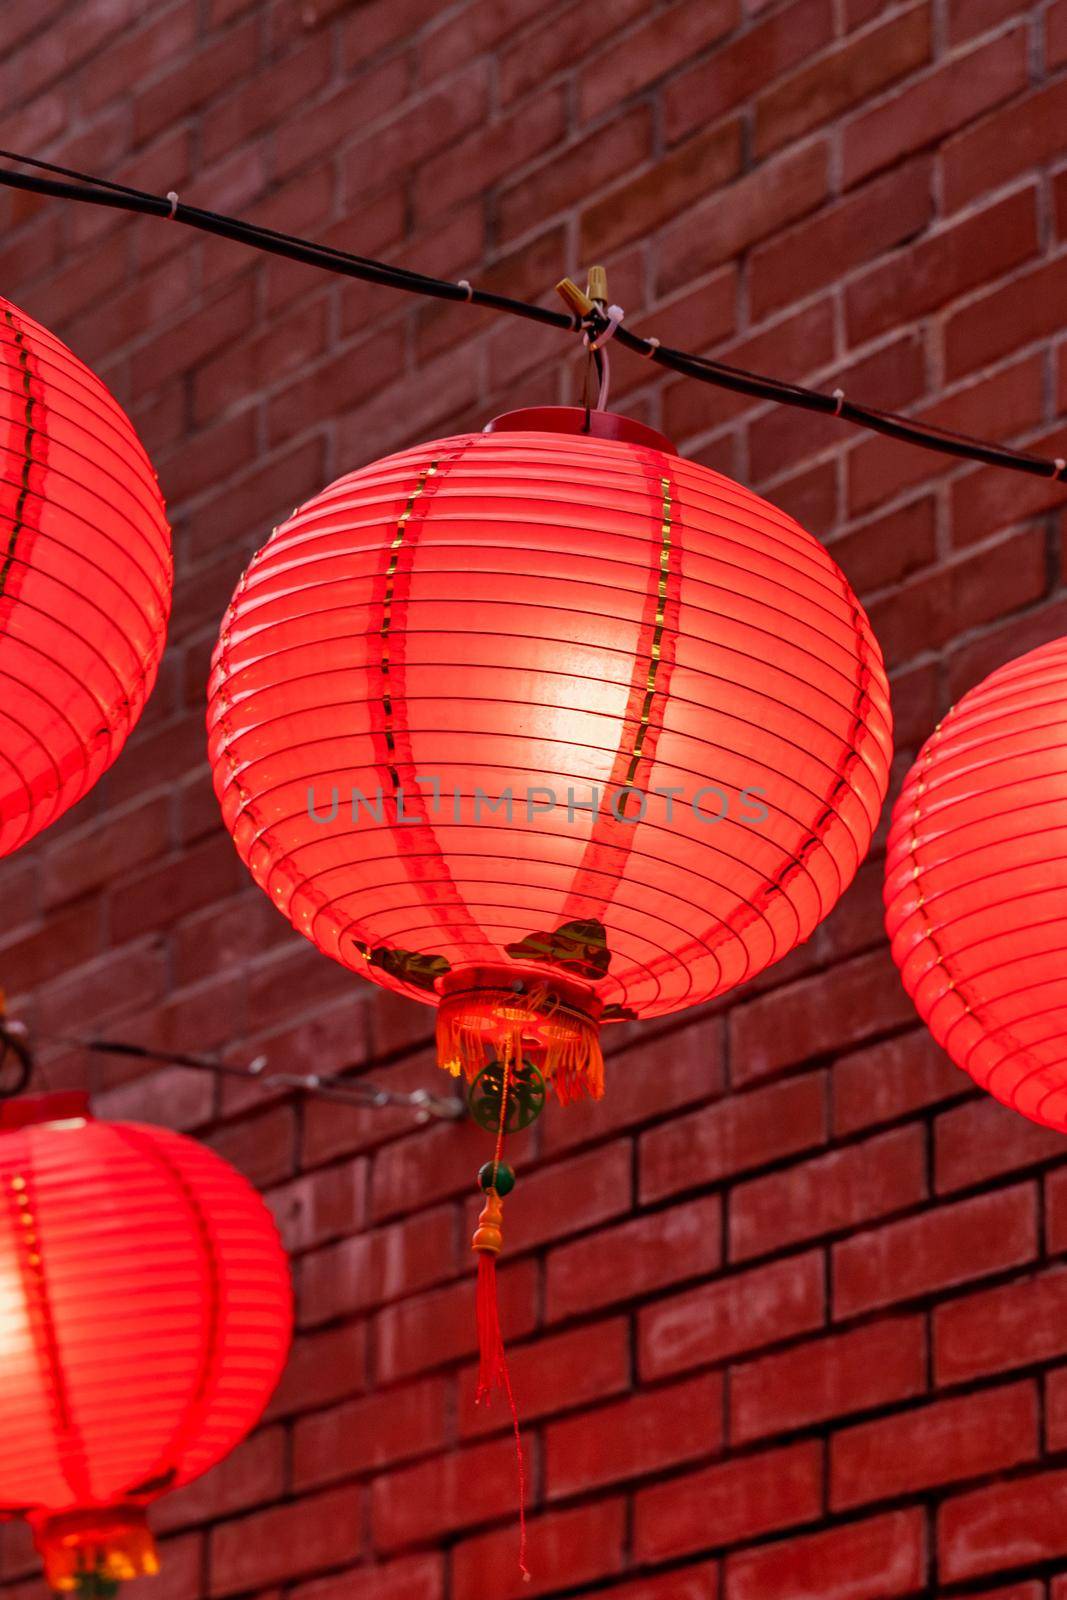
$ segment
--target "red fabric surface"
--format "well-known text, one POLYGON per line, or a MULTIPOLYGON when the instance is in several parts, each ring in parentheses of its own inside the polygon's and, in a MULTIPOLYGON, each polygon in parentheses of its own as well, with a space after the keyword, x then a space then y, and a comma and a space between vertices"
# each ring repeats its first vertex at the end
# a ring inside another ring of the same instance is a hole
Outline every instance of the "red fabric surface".
POLYGON ((0 1510, 64 1511, 150 1501, 200 1474, 231 1450, 255 1423, 282 1370, 289 1344, 292 1316, 288 1265, 269 1212, 244 1178, 206 1147, 160 1127, 66 1118, 0 1134, 0 1510))
POLYGON ((886 883, 887 927, 905 986, 937 1039, 954 1061, 1000 1101, 1038 1122, 1067 1132, 1067 639, 1057 639, 1001 667, 965 696, 928 739, 912 769, 895 808, 888 848, 886 883))
POLYGON ((172 579, 169 529, 153 469, 126 415, 91 371, 52 334, 0 297, 0 856, 19 847, 75 804, 117 757, 153 686, 165 640, 172 579))
POLYGON ((887 784, 891 725, 881 656, 861 607, 834 561, 787 515, 721 474, 644 444, 545 431, 462 435, 412 448, 343 477, 296 511, 251 562, 224 621, 210 682, 210 744, 216 788, 242 858, 278 907, 327 954, 360 973, 426 1001, 447 969, 552 965, 544 944, 564 926, 588 932, 589 981, 602 1003, 650 1016, 698 1003, 748 979, 808 937, 851 880, 868 847, 887 784))

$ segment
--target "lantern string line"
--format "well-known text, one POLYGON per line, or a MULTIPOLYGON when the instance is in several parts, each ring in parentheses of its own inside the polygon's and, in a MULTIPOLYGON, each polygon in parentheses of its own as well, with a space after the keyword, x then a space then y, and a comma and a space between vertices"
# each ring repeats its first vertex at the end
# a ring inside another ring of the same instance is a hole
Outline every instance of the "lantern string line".
MULTIPOLYGON (((260 250, 347 276, 435 299, 476 305, 570 332, 583 331, 596 341, 609 331, 612 318, 597 304, 582 318, 470 285, 468 280, 453 282, 382 262, 179 201, 174 190, 164 197, 23 154, 0 149, 0 159, 39 169, 31 174, 0 167, 0 186, 171 220, 260 250)), ((675 373, 750 397, 840 418, 862 428, 939 453, 1054 480, 1067 481, 1067 463, 911 419, 849 400, 839 387, 829 394, 673 348, 616 324, 612 333, 613 342, 675 373)))
MULTIPOLYGON (((269 1058, 263 1053, 244 1065, 223 1063, 212 1057, 173 1051, 159 1050, 126 1041, 95 1037, 83 1038, 40 1033, 33 1036, 35 1042, 45 1042, 92 1053, 114 1055, 184 1068, 258 1084, 263 1090, 293 1089, 312 1096, 361 1108, 410 1110, 418 1123, 433 1120, 458 1121, 468 1114, 462 1098, 437 1096, 423 1089, 406 1092, 335 1075, 305 1074, 269 1071, 269 1058)), ((10 1053, 19 1069, 12 1084, 0 1088, 0 1099, 24 1092, 30 1080, 34 1062, 29 1030, 22 1023, 5 1018, 0 1019, 0 1074, 10 1053)))

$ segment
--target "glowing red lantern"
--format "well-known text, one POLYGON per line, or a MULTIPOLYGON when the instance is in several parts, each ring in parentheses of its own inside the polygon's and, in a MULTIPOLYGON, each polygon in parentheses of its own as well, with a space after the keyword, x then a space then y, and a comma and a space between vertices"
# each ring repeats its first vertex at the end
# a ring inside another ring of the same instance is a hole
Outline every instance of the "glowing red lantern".
POLYGON ((1058 639, 1003 666, 963 697, 925 743, 896 803, 889 837, 885 889, 888 932, 905 987, 933 1034, 955 1063, 997 1099, 1035 1121, 1067 1132, 1067 639, 1058 639))
POLYGON ((617 416, 551 407, 500 417, 486 432, 422 444, 343 477, 296 511, 254 558, 235 593, 220 634, 210 684, 210 752, 224 817, 245 862, 281 911, 327 955, 380 984, 438 1006, 441 1064, 475 1078, 490 1058, 533 1061, 563 1097, 600 1088, 599 1021, 661 1014, 708 1000, 757 974, 809 936, 846 887, 868 847, 887 784, 891 721, 880 653, 860 604, 829 554, 788 516, 737 483, 679 456, 660 433, 617 416))
POLYGON ((0 1111, 0 1510, 30 1520, 52 1588, 87 1590, 158 1569, 144 1510, 158 1496, 191 1480, 226 1455, 255 1423, 281 1372, 289 1344, 292 1312, 288 1265, 269 1212, 252 1187, 212 1150, 158 1127, 93 1121, 82 1096, 65 1094, 9 1101, 0 1111))
POLYGON ((95 375, 52 334, 0 297, 0 857, 25 843, 81 799, 119 753, 154 684, 164 643, 172 580, 169 530, 153 470, 128 418, 95 375))

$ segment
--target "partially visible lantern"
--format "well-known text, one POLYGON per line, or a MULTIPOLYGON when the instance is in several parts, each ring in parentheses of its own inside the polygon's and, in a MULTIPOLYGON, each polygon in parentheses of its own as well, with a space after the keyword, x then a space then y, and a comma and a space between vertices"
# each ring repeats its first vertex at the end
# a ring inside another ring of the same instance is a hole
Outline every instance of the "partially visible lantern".
POLYGON ((886 788, 891 747, 888 694, 879 651, 859 602, 828 553, 787 515, 719 473, 679 457, 663 435, 623 417, 550 407, 501 417, 485 432, 422 444, 345 476, 298 509, 257 554, 240 582, 222 627, 210 682, 210 751, 224 818, 247 865, 280 910, 327 955, 380 984, 438 1007, 441 1064, 475 1079, 491 1059, 531 1060, 564 1098, 601 1090, 600 1021, 658 1015, 709 1000, 754 976, 808 937, 841 895, 867 851, 886 788))
POLYGON ((885 890, 888 932, 905 987, 938 1043, 984 1090, 1034 1121, 1067 1132, 1067 638, 1060 638, 1001 667, 963 697, 924 744, 895 806, 888 844, 885 890))
POLYGON ((164 643, 172 580, 169 530, 154 472, 128 418, 96 376, 56 338, 9 302, 0 297, 0 857, 21 846, 76 803, 116 758, 153 688, 164 643))
POLYGON ((8 1101, 0 1110, 0 1513, 30 1521, 52 1588, 106 1592, 112 1582, 158 1569, 144 1512, 154 1499, 203 1473, 230 1451, 256 1422, 283 1368, 290 1339, 292 1311, 288 1264, 269 1211, 246 1180, 211 1150, 164 1128, 92 1120, 83 1096, 63 1094, 8 1101))

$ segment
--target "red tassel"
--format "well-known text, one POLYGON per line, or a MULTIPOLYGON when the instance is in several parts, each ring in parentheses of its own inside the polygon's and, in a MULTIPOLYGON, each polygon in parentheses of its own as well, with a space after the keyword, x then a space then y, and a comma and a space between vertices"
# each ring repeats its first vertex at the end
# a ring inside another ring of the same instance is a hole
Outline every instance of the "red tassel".
MULTIPOLYGON (((520 1524, 519 1565, 525 1582, 530 1582, 530 1573, 526 1564, 526 1471, 517 1412, 500 1324, 496 1280, 496 1255, 498 1249, 480 1248, 479 1253, 476 1305, 480 1360, 476 1404, 488 1401, 496 1388, 502 1391, 510 1409, 516 1449, 520 1524)), ((496 1219, 499 1220, 499 1198, 490 1190, 483 1219, 490 1210, 492 1201, 496 1200, 496 1219)))

